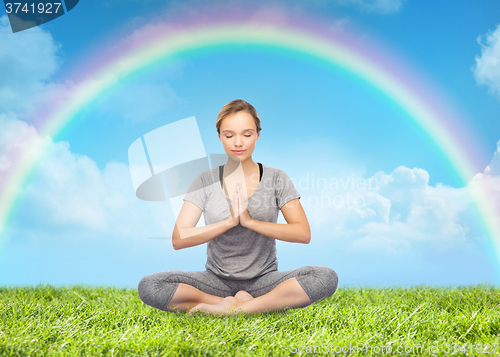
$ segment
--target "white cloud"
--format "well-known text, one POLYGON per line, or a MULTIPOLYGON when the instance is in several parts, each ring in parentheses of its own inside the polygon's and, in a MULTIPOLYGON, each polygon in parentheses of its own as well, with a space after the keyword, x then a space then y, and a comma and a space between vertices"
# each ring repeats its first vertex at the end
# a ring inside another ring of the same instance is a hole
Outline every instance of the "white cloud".
POLYGON ((43 91, 47 81, 57 70, 61 61, 60 52, 60 45, 55 42, 50 33, 38 27, 18 33, 12 33, 7 16, 1 16, 0 21, 0 69, 0 111, 14 111, 18 112, 30 106, 33 96, 43 91))
POLYGON ((489 87, 490 92, 500 96, 500 26, 499 24, 494 32, 489 32, 486 36, 485 44, 481 35, 477 40, 481 47, 481 55, 475 57, 476 65, 473 69, 475 78, 478 84, 485 85, 489 87))
POLYGON ((497 148, 490 163, 485 169, 483 173, 479 173, 475 175, 472 179, 469 184, 471 190, 475 195, 479 190, 483 195, 485 192, 489 199, 493 202, 493 206, 496 211, 500 213, 500 140, 497 144, 497 148))
POLYGON ((487 193, 492 202, 496 203, 496 206, 500 212, 500 139, 497 143, 497 149, 494 154, 491 161, 486 167, 483 173, 479 173, 475 175, 469 183, 469 186, 473 192, 480 190, 487 193))
POLYGON ((383 224, 372 222, 366 224, 359 229, 359 233, 361 233, 361 237, 353 240, 350 247, 355 251, 362 252, 378 252, 382 251, 389 255, 399 255, 403 252, 411 251, 412 247, 408 239, 401 239, 401 233, 406 231, 406 236, 415 236, 419 233, 413 232, 408 232, 408 227, 403 223, 399 222, 395 222, 391 224, 383 224))
POLYGON ((484 174, 486 174, 494 176, 499 176, 500 174, 500 141, 498 141, 497 144, 497 150, 496 150, 492 159, 490 163, 486 168, 484 172, 484 174))
POLYGON ((20 229, 37 231, 41 234, 66 229, 70 232, 84 232, 109 236, 125 236, 143 239, 149 236, 168 236, 173 225, 174 218, 168 219, 168 203, 163 202, 162 209, 153 203, 138 200, 134 194, 128 166, 120 163, 108 163, 104 169, 100 170, 92 159, 86 156, 72 153, 67 142, 54 143, 49 137, 41 138, 33 127, 11 115, 0 114, 0 177, 4 180, 13 172, 20 154, 27 148, 40 148, 43 141, 48 145, 44 157, 40 160, 34 177, 24 189, 22 211, 18 213, 20 229))
POLYGON ((391 210, 391 203, 389 199, 373 192, 367 192, 361 193, 360 191, 353 193, 353 197, 357 197, 355 201, 354 198, 352 204, 347 206, 344 213, 343 228, 347 230, 355 229, 369 222, 388 223, 391 210))
POLYGON ((11 112, 7 114, 0 112, 0 187, 4 187, 6 179, 9 173, 19 164, 21 152, 27 158, 33 157, 40 149, 48 139, 40 137, 34 128, 21 121, 17 120, 15 114, 11 112), (30 146, 25 144, 30 142, 30 146))
MULTIPOLYGON (((303 194, 302 203, 312 224, 316 229, 316 235, 328 237, 345 248, 356 251, 369 251, 392 255, 414 254, 418 252, 424 256, 438 252, 450 252, 456 250, 466 250, 477 244, 480 234, 475 221, 476 217, 468 189, 473 187, 454 188, 441 184, 429 186, 429 174, 425 170, 417 168, 412 169, 402 166, 387 174, 378 172, 366 180, 360 177, 355 179, 356 184, 346 184, 338 188, 331 186, 333 190, 320 192, 311 190, 306 194, 306 190, 302 190, 303 194), (337 200, 338 205, 327 204, 336 198, 344 198, 337 200)), ((470 185, 488 185, 495 188, 500 199, 500 177, 482 174, 470 185)), ((343 180, 348 183, 354 181, 347 181, 353 177, 347 177, 343 180)))

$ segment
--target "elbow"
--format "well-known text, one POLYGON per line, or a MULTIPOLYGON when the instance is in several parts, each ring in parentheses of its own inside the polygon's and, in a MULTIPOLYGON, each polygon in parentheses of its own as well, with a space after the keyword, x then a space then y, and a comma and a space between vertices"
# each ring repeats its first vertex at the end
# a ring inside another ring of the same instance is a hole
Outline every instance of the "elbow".
POLYGON ((304 244, 309 244, 311 240, 311 235, 310 228, 308 228, 305 235, 302 237, 302 241, 300 241, 304 244))
POLYGON ((185 247, 182 243, 182 241, 180 237, 173 236, 172 239, 172 245, 174 250, 179 250, 185 248, 185 247))
POLYGON ((178 250, 183 248, 181 244, 181 236, 179 231, 179 227, 176 225, 175 224, 174 230, 172 234, 172 245, 174 250, 178 250))
POLYGON ((181 239, 180 238, 178 239, 172 240, 172 245, 174 250, 179 250, 187 247, 181 243, 181 239))

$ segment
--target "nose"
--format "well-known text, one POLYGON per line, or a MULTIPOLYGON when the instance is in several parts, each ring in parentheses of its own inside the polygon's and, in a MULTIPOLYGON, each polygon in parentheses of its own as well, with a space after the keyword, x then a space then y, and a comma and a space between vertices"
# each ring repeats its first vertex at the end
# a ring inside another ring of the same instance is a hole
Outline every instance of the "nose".
POLYGON ((242 141, 241 137, 237 136, 235 136, 235 146, 239 147, 242 146, 242 141))

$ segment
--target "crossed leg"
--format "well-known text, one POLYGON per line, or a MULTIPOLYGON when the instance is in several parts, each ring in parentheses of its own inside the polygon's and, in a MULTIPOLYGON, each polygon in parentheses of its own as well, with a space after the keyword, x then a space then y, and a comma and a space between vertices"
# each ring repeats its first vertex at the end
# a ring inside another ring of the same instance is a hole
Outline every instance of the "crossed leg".
POLYGON ((229 296, 214 304, 202 302, 194 306, 189 312, 191 314, 198 311, 213 314, 223 314, 244 313, 248 314, 264 312, 277 311, 289 308, 303 307, 310 304, 311 300, 295 278, 291 278, 280 283, 272 290, 268 293, 258 297, 254 298, 248 293, 244 291, 239 291, 234 297, 229 296))
POLYGON ((336 272, 329 268, 318 266, 309 266, 287 271, 273 271, 254 279, 241 283, 225 280, 208 271, 197 272, 177 271, 167 271, 150 274, 141 279, 138 288, 139 295, 143 302, 152 307, 167 311, 198 311, 217 314, 224 314, 237 312, 250 313, 266 312, 306 306, 313 302, 332 295, 337 288, 338 278, 336 272), (234 291, 239 291, 233 297, 234 291))
POLYGON ((213 304, 217 304, 224 300, 224 298, 208 294, 190 285, 182 283, 179 283, 178 287, 173 296, 167 307, 168 310, 175 311, 186 311, 192 308, 201 303, 213 304))

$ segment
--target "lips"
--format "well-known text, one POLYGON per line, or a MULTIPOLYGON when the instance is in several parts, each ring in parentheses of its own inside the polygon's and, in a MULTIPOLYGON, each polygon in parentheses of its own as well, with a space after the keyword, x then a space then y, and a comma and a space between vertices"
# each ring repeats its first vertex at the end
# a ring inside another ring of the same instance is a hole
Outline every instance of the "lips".
POLYGON ((246 150, 242 150, 236 151, 238 150, 232 150, 232 152, 236 154, 240 154, 244 152, 246 150))

